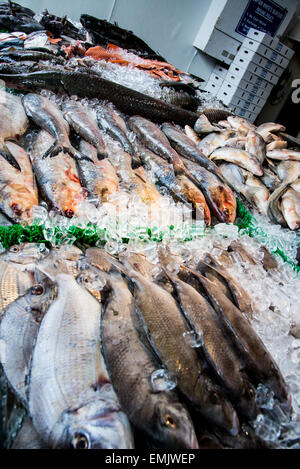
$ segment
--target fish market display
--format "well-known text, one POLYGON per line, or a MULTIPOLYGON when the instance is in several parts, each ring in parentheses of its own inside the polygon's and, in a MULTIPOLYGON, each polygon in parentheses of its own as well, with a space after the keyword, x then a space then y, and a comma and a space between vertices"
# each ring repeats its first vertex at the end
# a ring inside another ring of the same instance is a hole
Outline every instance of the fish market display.
POLYGON ((10 1, 0 4, 0 288, 0 447, 12 449, 256 449, 299 448, 300 394, 299 370, 300 331, 299 308, 300 142, 280 123, 267 122, 257 126, 234 114, 220 102, 213 101, 201 91, 201 79, 180 71, 133 33, 101 19, 83 13, 78 24, 45 11, 41 15, 10 1))

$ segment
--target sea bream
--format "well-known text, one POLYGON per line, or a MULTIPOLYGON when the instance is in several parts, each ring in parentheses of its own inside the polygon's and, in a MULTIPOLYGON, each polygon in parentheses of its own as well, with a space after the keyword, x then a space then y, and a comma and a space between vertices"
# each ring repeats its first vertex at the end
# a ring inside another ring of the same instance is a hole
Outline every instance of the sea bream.
POLYGON ((46 260, 39 264, 39 270, 58 285, 58 295, 51 305, 42 321, 33 354, 29 387, 29 413, 36 429, 46 443, 53 448, 100 449, 129 449, 133 447, 133 440, 130 426, 127 417, 121 409, 116 395, 112 387, 101 350, 100 324, 101 314, 101 305, 89 292, 77 283, 73 276, 63 272, 63 268, 55 269, 55 262, 46 260))
POLYGON ((53 145, 55 140, 47 131, 41 131, 37 136, 34 142, 30 155, 36 179, 42 195, 51 207, 67 217, 71 217, 76 213, 78 204, 81 201, 86 197, 86 192, 81 185, 80 182, 75 160, 65 152, 61 151, 54 156, 43 157, 53 145))
POLYGON ((39 205, 38 193, 31 164, 29 157, 25 150, 15 143, 11 142, 6 142, 6 146, 20 168, 20 171, 13 166, 0 154, 0 209, 4 212, 7 217, 16 223, 30 223, 33 207, 39 205))
POLYGON ((27 380, 30 370, 31 357, 41 321, 48 308, 56 295, 56 286, 47 279, 45 279, 37 284, 33 284, 24 295, 19 297, 8 306, 2 313, 2 318, 0 324, 0 341, 5 345, 1 349, 4 353, 0 357, 4 372, 12 388, 17 396, 26 407, 27 405, 27 380))

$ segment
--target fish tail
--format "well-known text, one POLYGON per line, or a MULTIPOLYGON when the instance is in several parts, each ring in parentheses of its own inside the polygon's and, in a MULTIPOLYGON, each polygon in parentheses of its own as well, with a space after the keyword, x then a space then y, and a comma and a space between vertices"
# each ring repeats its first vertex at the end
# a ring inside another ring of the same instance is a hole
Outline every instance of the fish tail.
POLYGON ((63 146, 56 140, 46 151, 41 158, 44 159, 48 157, 53 157, 57 155, 59 153, 63 151, 63 146))

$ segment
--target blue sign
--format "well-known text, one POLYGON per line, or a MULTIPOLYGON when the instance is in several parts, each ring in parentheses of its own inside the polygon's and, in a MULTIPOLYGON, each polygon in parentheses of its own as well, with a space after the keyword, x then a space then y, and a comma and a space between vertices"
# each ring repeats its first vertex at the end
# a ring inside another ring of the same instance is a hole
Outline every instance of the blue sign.
POLYGON ((253 28, 268 34, 273 37, 274 37, 280 26, 288 11, 287 9, 282 7, 271 0, 249 0, 249 1, 235 30, 239 34, 246 36, 250 28, 253 28))

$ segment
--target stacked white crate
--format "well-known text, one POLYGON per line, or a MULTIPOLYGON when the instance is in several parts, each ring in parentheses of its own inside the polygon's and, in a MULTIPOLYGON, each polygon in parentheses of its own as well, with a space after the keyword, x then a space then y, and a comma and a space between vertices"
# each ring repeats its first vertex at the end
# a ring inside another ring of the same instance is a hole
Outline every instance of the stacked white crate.
POLYGON ((239 115, 248 119, 253 122, 260 112, 268 97, 273 87, 278 81, 284 70, 295 52, 283 44, 277 39, 257 30, 250 28, 247 36, 244 40, 239 51, 235 57, 228 70, 222 67, 216 66, 206 86, 206 90, 212 93, 225 104, 229 106, 235 114, 239 115))

